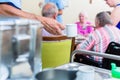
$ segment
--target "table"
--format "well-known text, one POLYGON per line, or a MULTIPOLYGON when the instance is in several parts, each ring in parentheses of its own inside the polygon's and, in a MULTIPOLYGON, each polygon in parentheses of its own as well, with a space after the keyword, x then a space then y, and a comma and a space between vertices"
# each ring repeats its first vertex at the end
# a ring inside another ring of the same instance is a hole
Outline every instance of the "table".
POLYGON ((75 38, 75 44, 79 44, 80 43, 84 40, 86 39, 86 37, 81 35, 77 35, 75 38))
MULTIPOLYGON (((103 68, 94 67, 95 69, 95 80, 104 80, 112 78, 111 75, 111 74, 110 70, 102 69, 103 68)), ((77 70, 79 66, 83 66, 87 64, 78 63, 74 62, 72 63, 65 64, 57 67, 56 68, 56 69, 60 69, 71 70, 77 70)), ((89 66, 88 64, 87 66, 89 66)), ((93 66, 92 65, 92 67, 93 67, 93 66)))

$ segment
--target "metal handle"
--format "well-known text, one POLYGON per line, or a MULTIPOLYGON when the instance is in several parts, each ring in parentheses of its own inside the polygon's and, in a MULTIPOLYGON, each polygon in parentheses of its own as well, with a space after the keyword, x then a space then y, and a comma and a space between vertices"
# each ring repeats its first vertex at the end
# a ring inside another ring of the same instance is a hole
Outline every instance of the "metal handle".
POLYGON ((97 52, 85 50, 75 50, 72 52, 71 61, 72 62, 74 62, 74 55, 77 54, 85 54, 98 56, 107 58, 116 60, 120 60, 120 56, 109 54, 97 52))

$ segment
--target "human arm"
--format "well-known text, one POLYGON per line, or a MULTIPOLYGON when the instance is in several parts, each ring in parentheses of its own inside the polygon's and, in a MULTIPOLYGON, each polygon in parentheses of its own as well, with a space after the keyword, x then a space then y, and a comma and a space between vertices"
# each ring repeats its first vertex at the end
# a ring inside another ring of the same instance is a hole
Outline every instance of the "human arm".
POLYGON ((63 14, 63 10, 61 9, 58 10, 58 15, 62 15, 63 14))
POLYGON ((9 5, 4 3, 5 4, 0 4, 0 14, 7 16, 17 16, 25 18, 38 20, 44 25, 46 30, 51 33, 54 34, 58 35, 56 34, 62 34, 62 31, 60 30, 64 29, 64 26, 59 23, 55 20, 48 18, 43 17, 38 15, 36 15, 32 13, 26 12, 13 7, 9 5))
POLYGON ((120 7, 119 6, 115 8, 111 13, 111 17, 113 21, 113 25, 117 26, 116 25, 120 22, 120 15, 119 17, 120 11, 120 7))
POLYGON ((58 8, 58 15, 62 15, 63 13, 64 6, 62 0, 57 0, 57 3, 56 4, 58 8))
POLYGON ((93 47, 95 43, 95 39, 94 39, 92 34, 90 34, 84 41, 77 45, 76 49, 79 50, 80 49, 91 50, 93 47))
POLYGON ((13 7, 9 5, 4 3, 5 4, 0 4, 0 14, 7 16, 17 16, 25 18, 33 19, 37 19, 36 18, 34 14, 23 11, 20 10, 13 7))

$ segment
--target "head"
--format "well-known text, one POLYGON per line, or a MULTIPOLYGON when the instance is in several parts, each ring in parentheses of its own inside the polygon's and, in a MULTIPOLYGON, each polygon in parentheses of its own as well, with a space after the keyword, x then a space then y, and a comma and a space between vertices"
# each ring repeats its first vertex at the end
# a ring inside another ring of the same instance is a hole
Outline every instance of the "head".
POLYGON ((79 18, 80 22, 84 23, 87 19, 88 16, 86 12, 80 12, 79 14, 79 18))
POLYGON ((42 16, 51 18, 56 19, 56 18, 58 14, 58 9, 54 3, 48 3, 44 5, 42 9, 42 16))
POLYGON ((115 7, 119 2, 120 4, 120 0, 104 0, 106 1, 106 5, 107 4, 111 7, 115 7))
POLYGON ((110 24, 108 25, 112 25, 112 20, 109 14, 105 12, 101 12, 96 15, 95 23, 96 27, 105 27, 103 26, 110 24))

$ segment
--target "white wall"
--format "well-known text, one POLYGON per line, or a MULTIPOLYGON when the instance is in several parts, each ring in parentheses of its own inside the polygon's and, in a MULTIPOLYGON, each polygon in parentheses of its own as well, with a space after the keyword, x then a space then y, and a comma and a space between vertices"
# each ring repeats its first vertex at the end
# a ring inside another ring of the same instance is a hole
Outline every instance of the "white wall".
MULTIPOLYGON (((65 8, 64 11, 63 16, 64 24, 69 23, 73 23, 77 21, 78 19, 78 15, 80 11, 84 10, 88 13, 90 21, 92 21, 94 24, 94 18, 96 14, 97 13, 101 11, 108 11, 112 9, 106 4, 104 0, 93 0, 92 4, 89 4, 89 0, 69 0, 69 7, 65 8)), ((40 14, 40 10, 42 10, 38 7, 38 3, 41 1, 44 1, 42 0, 33 0, 35 1, 29 0, 22 0, 23 10, 37 14, 40 14)))

